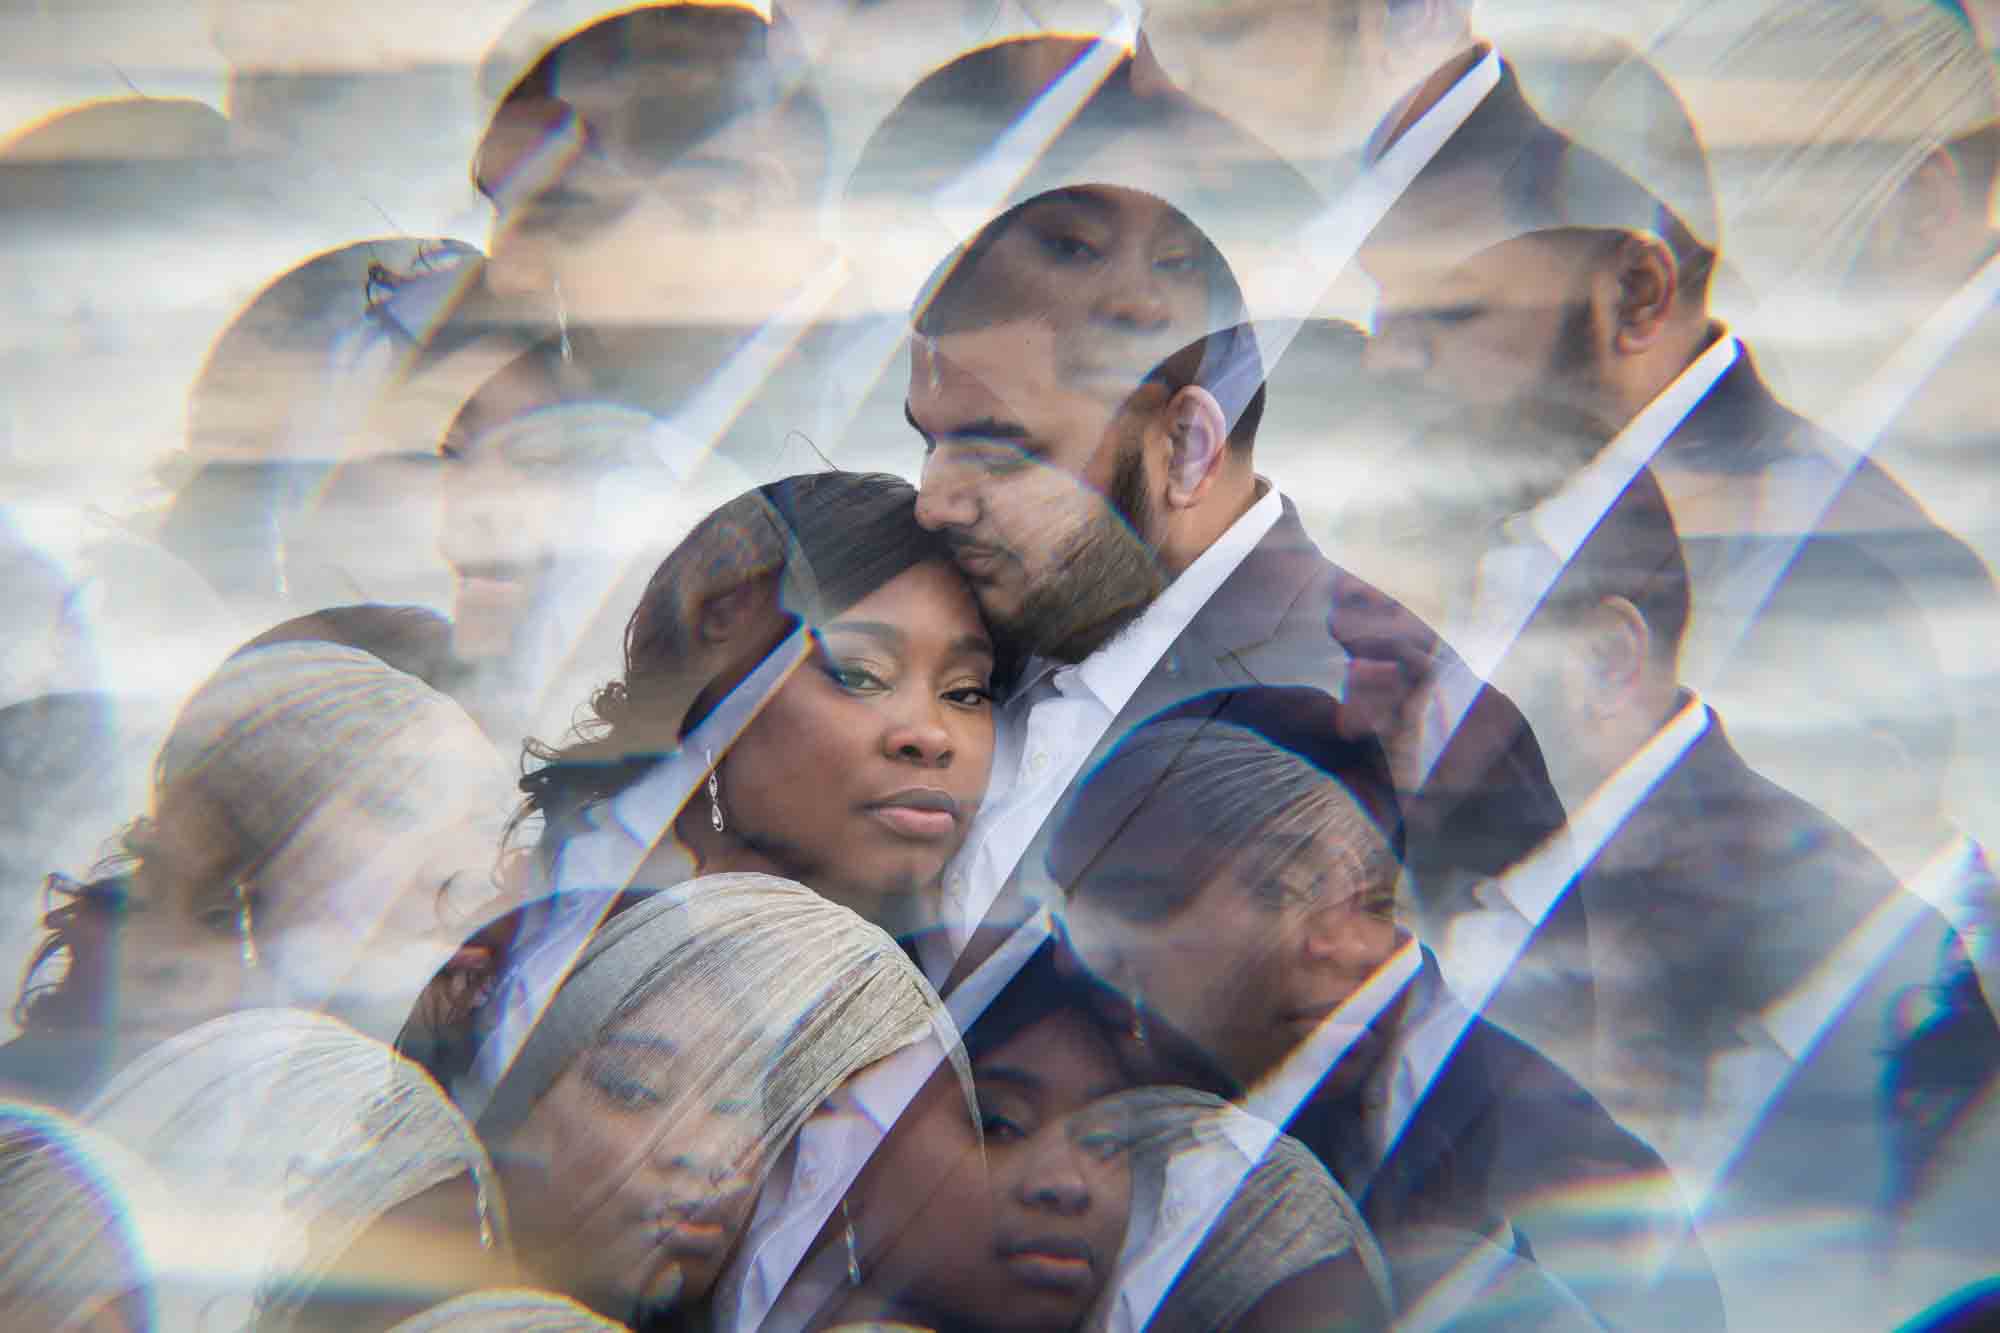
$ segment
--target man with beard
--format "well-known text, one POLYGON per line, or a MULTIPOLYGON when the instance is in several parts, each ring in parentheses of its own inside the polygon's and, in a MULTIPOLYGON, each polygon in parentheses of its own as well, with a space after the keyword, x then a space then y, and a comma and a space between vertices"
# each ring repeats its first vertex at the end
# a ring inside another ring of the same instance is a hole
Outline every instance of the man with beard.
MULTIPOLYGON (((1891 475, 1781 403, 1762 378, 1748 348, 1710 312, 1709 291, 1719 258, 1684 219, 1644 185, 1545 125, 1510 80, 1503 78, 1414 178, 1358 253, 1382 293, 1366 363, 1390 393, 1435 402, 1441 412, 1552 410, 1578 417, 1603 441, 1545 500, 1555 571, 1563 565, 1640 466, 1652 466, 1679 533, 1692 580, 1692 611, 1682 660, 1687 681, 1708 691, 1737 724, 1737 739, 1754 763, 1878 843, 1891 832, 1867 803, 1841 805, 1840 770, 1877 767, 1881 743, 1864 722, 1870 669, 1897 670, 1948 726, 1958 722, 1951 682, 1910 677, 1907 665, 1863 666, 1841 653, 1796 654, 1763 624, 1773 592, 1821 566, 1793 559, 1805 547, 1851 545, 1866 559, 1823 567, 1870 572, 1843 604, 1803 591, 1840 611, 1822 629, 1855 633, 1879 609, 1917 600, 1941 634, 1957 616, 1990 614, 1991 580, 1961 540, 1943 531, 1891 475), (1805 762, 1792 705, 1800 692, 1844 704, 1823 714, 1842 763, 1805 762)), ((1543 591, 1530 586, 1469 653, 1476 668, 1491 670, 1543 591)), ((1655 73, 1636 61, 1607 84, 1609 102, 1642 87, 1653 105, 1679 110, 1655 73)))
POLYGON ((1195 695, 1234 684, 1298 684, 1319 690, 1344 731, 1380 737, 1394 760, 1418 883, 1437 886, 1466 872, 1491 874, 1545 839, 1562 821, 1537 748, 1510 702, 1473 679, 1450 649, 1399 604, 1326 560, 1306 536, 1293 507, 1253 466, 1252 449, 1263 406, 1262 360, 1230 268, 1185 215, 1159 198, 1127 188, 1087 184, 1043 193, 997 218, 946 264, 918 310, 906 415, 927 444, 917 519, 948 536, 989 620, 1017 655, 1017 681, 1003 709, 993 790, 944 885, 951 944, 961 949, 980 922, 1012 923, 1060 893, 1034 878, 1045 859, 1029 850, 1093 759, 1146 717, 1195 695), (1453 742, 1437 756, 1430 728, 1444 693, 1470 702, 1453 742))

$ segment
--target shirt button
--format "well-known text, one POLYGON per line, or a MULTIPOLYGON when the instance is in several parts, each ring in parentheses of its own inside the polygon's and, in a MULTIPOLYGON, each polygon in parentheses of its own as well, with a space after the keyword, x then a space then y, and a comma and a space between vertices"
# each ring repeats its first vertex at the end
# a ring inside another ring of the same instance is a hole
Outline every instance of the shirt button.
POLYGON ((1043 772, 1047 764, 1047 754, 1038 751, 1031 755, 1029 763, 1029 770, 1031 774, 1038 775, 1043 772))

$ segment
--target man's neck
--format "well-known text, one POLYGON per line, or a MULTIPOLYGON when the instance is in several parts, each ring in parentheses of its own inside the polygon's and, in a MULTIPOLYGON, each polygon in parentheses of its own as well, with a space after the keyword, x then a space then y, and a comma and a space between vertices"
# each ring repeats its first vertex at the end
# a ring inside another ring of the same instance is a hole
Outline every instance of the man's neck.
POLYGON ((1190 521, 1184 533, 1173 536, 1159 547, 1158 558, 1160 569, 1168 582, 1178 578, 1232 528, 1261 498, 1263 487, 1246 464, 1241 478, 1228 478, 1226 491, 1221 489, 1225 483, 1218 478, 1218 493, 1207 497, 1199 521, 1190 521))
POLYGON ((1606 422, 1614 431, 1621 430, 1655 401, 1720 339, 1727 335, 1723 326, 1704 315, 1667 336, 1661 347, 1636 364, 1624 380, 1609 385, 1609 399, 1605 406, 1606 422))

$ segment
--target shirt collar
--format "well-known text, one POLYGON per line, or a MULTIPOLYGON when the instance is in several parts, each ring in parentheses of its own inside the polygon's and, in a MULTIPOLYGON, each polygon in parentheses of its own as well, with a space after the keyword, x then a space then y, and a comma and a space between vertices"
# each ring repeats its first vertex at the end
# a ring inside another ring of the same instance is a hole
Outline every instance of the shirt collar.
POLYGON ((1536 534, 1567 564, 1611 506, 1737 360, 1741 352, 1740 341, 1726 330, 1670 384, 1623 428, 1602 450, 1558 491, 1530 512, 1536 534))
POLYGON ((1260 497, 1123 631, 1072 668, 1056 668, 1054 675, 1059 690, 1076 683, 1089 692, 1114 718, 1123 710, 1150 672, 1229 577, 1277 523, 1283 512, 1283 500, 1274 486, 1259 477, 1260 497))

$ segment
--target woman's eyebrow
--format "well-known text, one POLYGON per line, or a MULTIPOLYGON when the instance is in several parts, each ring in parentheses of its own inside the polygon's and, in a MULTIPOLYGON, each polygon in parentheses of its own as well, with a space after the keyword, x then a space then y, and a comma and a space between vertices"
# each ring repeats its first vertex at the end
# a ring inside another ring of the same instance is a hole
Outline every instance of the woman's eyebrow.
POLYGON ((598 1048, 619 1048, 629 1050, 650 1051, 665 1055, 676 1055, 680 1049, 680 1044, 664 1036, 629 1030, 607 1032, 595 1043, 598 1048))
POLYGON ((992 658, 997 655, 996 650, 991 641, 983 634, 969 633, 954 640, 948 648, 953 656, 964 655, 992 658))
POLYGON ((974 1064, 973 1071, 975 1084, 985 1082, 1005 1084, 1027 1093, 1037 1093, 1044 1087, 1044 1080, 1038 1075, 1028 1070, 1008 1065, 986 1065, 974 1064))
POLYGON ((825 627, 825 633, 854 633, 879 640, 893 649, 900 649, 905 644, 905 636, 902 630, 896 626, 885 622, 856 620, 836 620, 825 627))

